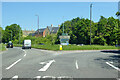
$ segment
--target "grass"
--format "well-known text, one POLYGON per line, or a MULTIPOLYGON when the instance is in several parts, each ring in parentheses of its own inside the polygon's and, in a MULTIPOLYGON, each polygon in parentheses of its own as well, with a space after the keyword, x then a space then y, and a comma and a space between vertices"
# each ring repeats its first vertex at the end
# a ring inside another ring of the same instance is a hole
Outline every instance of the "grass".
POLYGON ((4 44, 0 44, 0 51, 2 51, 6 50, 5 46, 7 45, 4 44))
MULTIPOLYGON (((92 46, 88 45, 81 46, 75 45, 67 45, 69 46, 65 45, 61 47, 64 49, 62 50, 112 50, 116 49, 117 51, 118 47, 113 46, 109 46, 95 45, 90 45, 92 46)), ((60 47, 60 45, 37 45, 33 44, 32 47, 33 48, 42 49, 49 50, 53 50, 58 51, 60 47)), ((19 44, 21 45, 17 44, 15 44, 13 45, 18 47, 19 45, 21 47, 23 45, 19 44)))

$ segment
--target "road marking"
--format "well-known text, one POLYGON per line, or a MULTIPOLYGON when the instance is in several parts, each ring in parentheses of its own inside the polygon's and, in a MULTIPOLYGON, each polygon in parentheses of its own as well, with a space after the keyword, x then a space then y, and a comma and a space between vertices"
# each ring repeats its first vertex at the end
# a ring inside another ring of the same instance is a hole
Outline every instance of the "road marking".
POLYGON ((114 55, 120 55, 120 54, 110 53, 101 53, 103 54, 114 55))
POLYGON ((41 78, 41 76, 37 76, 34 78, 41 78))
POLYGON ((27 54, 24 54, 24 58, 26 55, 27 54))
POLYGON ((76 69, 79 69, 77 61, 77 59, 75 65, 76 65, 76 69))
POLYGON ((46 64, 48 62, 40 62, 40 64, 46 64))
POLYGON ((7 70, 14 66, 16 64, 23 59, 20 59, 18 60, 8 67, 6 68, 7 70))
POLYGON ((11 78, 18 78, 18 75, 16 75, 11 78))
POLYGON ((55 78, 57 77, 51 76, 44 76, 41 78, 55 78))
POLYGON ((54 61, 55 63, 55 60, 52 60, 47 63, 46 64, 44 67, 37 71, 46 71, 50 66, 54 61))
POLYGON ((105 63, 117 70, 120 71, 120 69, 117 67, 116 67, 108 62, 105 63))

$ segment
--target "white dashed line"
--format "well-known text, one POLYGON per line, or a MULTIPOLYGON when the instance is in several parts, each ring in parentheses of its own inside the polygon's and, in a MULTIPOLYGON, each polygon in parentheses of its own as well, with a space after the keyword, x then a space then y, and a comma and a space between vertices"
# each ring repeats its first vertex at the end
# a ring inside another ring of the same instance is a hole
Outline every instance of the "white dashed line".
POLYGON ((44 67, 37 71, 46 71, 50 66, 54 61, 55 63, 55 60, 52 60, 47 63, 46 64, 44 67))
POLYGON ((57 77, 51 76, 44 76, 41 78, 55 78, 57 77))
POLYGON ((120 69, 117 67, 116 67, 108 62, 105 63, 117 70, 120 71, 120 69))
POLYGON ((11 77, 14 78, 18 78, 18 75, 13 76, 15 77, 11 77))
POLYGON ((37 76, 34 78, 41 78, 41 76, 37 76))
POLYGON ((8 67, 6 68, 7 70, 14 66, 16 64, 20 61, 22 60, 20 59, 18 60, 8 67))
POLYGON ((24 54, 24 58, 26 55, 27 54, 24 54))
POLYGON ((75 66, 76 64, 76 69, 79 69, 78 64, 76 59, 75 66))

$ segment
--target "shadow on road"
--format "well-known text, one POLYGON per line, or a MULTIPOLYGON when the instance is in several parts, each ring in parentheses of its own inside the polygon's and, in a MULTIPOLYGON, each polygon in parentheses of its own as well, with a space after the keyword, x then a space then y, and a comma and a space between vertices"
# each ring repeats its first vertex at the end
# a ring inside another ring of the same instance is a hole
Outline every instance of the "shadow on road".
POLYGON ((118 51, 114 50, 110 51, 112 50, 107 51, 109 50, 104 50, 106 51, 102 51, 100 52, 109 53, 113 53, 120 54, 120 50, 116 50, 118 51))

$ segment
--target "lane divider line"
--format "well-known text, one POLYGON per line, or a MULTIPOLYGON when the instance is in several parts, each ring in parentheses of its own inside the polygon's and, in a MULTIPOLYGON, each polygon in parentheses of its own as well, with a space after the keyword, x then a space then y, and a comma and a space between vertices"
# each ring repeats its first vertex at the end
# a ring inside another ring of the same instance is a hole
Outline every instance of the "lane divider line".
POLYGON ((27 54, 24 54, 24 58, 26 55, 27 54))
POLYGON ((33 77, 39 79, 42 77, 40 76, 35 76, 37 77, 33 77))
POLYGON ((18 75, 16 75, 11 78, 18 78, 18 75))
POLYGON ((108 62, 105 63, 117 70, 120 71, 120 69, 117 67, 116 67, 108 62))
POLYGON ((20 59, 18 60, 12 64, 8 67, 6 68, 7 70, 14 66, 16 64, 23 59, 20 59))
POLYGON ((76 65, 76 69, 79 69, 77 61, 77 59, 75 65, 76 65))

